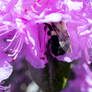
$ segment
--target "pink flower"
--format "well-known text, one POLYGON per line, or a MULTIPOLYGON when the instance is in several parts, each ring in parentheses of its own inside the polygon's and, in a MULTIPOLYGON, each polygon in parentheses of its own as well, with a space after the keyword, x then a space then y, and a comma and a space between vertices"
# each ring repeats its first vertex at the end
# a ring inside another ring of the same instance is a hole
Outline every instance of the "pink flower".
POLYGON ((23 0, 1 0, 0 3, 0 68, 1 70, 6 72, 8 74, 3 75, 2 73, 2 78, 0 78, 1 81, 0 82, 5 79, 9 77, 12 72, 12 66, 8 63, 15 61, 18 56, 22 50, 23 55, 22 56, 26 58, 34 67, 39 68, 44 68, 46 63, 48 62, 45 54, 46 50, 46 45, 48 41, 49 38, 47 34, 47 31, 45 31, 45 27, 44 23, 53 22, 57 22, 61 21, 63 13, 62 15, 60 12, 62 7, 60 7, 62 3, 61 2, 56 0, 53 3, 53 0, 44 0, 46 1, 40 0, 36 0, 34 1, 30 0, 26 0, 26 2, 23 0), (7 67, 3 67, 3 66, 7 66, 7 67), (5 69, 7 68, 7 72, 5 69), (24 45, 24 49, 23 47, 24 45), (9 71, 8 69, 9 67, 9 71))
MULTIPOLYGON (((92 12, 91 0, 88 0, 88 2, 84 0, 54 0, 54 3, 53 0, 26 0, 26 3, 25 0, 1 0, 0 3, 0 53, 1 59, 0 63, 1 63, 4 65, 3 63, 7 62, 8 63, 7 59, 2 59, 6 57, 9 59, 9 62, 15 61, 18 56, 22 50, 23 56, 28 62, 29 62, 36 68, 44 68, 46 63, 48 63, 48 61, 45 53, 46 53, 47 48, 46 47, 51 37, 47 35, 49 28, 47 25, 46 27, 46 23, 51 25, 56 24, 54 26, 58 26, 58 23, 64 22, 66 24, 66 28, 62 31, 63 30, 59 30, 59 32, 50 33, 56 35, 58 35, 59 42, 56 44, 62 45, 62 39, 65 38, 63 41, 67 43, 66 46, 68 43, 69 50, 63 55, 54 55, 49 46, 51 54, 60 61, 62 60, 67 62, 71 62, 75 59, 79 59, 84 51, 87 63, 89 63, 91 54, 91 52, 87 50, 91 48, 91 39, 92 35, 91 33, 92 27, 91 29, 92 19, 91 15, 92 16, 91 12, 92 12), (60 35, 59 33, 60 31, 60 35)), ((52 31, 53 29, 55 32, 55 28, 53 27, 52 31)), ((8 72, 10 73, 9 76, 12 72, 12 71, 8 72)), ((9 77, 8 74, 5 78, 9 77)), ((52 47, 54 48, 55 47, 51 46, 52 47)))

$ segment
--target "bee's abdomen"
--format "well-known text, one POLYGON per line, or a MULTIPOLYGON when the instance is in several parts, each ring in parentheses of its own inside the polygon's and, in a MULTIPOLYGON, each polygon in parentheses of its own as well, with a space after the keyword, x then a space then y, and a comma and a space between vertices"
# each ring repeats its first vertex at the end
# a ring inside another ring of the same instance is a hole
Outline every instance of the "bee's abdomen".
POLYGON ((56 35, 52 35, 54 36, 51 36, 51 48, 52 52, 55 56, 64 55, 65 53, 65 52, 62 47, 60 47, 59 41, 57 36, 56 35))

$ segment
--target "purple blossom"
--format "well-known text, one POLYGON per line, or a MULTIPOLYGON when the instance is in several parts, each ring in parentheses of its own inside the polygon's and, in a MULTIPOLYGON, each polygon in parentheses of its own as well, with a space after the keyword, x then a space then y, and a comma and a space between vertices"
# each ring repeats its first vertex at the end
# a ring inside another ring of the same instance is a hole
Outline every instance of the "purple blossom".
MULTIPOLYGON (((12 66, 8 63, 15 61, 18 56, 22 50, 23 56, 29 62, 36 68, 44 68, 46 63, 48 63, 48 61, 45 54, 46 50, 46 46, 50 37, 47 35, 47 31, 45 30, 45 26, 46 27, 44 23, 54 23, 57 25, 58 22, 64 21, 66 28, 68 35, 67 43, 71 42, 69 43, 71 44, 69 48, 71 48, 72 49, 65 54, 63 55, 56 56, 51 53, 51 54, 59 60, 62 60, 68 62, 72 62, 73 60, 81 58, 83 52, 85 55, 85 63, 89 64, 90 62, 91 64, 91 45, 92 41, 91 40, 92 36, 91 32, 92 28, 92 20, 91 16, 92 10, 92 4, 91 6, 92 1, 90 0, 54 0, 54 3, 53 0, 26 0, 26 3, 25 0, 1 0, 0 3, 0 60, 0 67, 1 71, 5 71, 5 74, 0 75, 3 78, 0 78, 0 82, 5 79, 9 77, 12 72, 12 66), (7 71, 6 68, 6 67, 3 66, 7 66, 7 71), (23 47, 24 45, 24 49, 23 47)), ((85 71, 85 69, 82 65, 81 67, 82 69, 82 66, 85 71)), ((87 66, 84 64, 83 64, 83 65, 87 66)), ((61 39, 60 35, 59 36, 61 39)))
POLYGON ((60 10, 56 9, 55 7, 55 3, 52 4, 52 6, 50 6, 50 3, 52 3, 52 0, 49 1, 49 4, 47 0, 46 2, 40 1, 33 1, 28 0, 25 2, 22 0, 17 0, 13 1, 5 1, 7 2, 1 1, 1 3, 5 3, 6 5, 2 6, 5 7, 5 10, 3 10, 1 8, 1 19, 0 30, 1 46, 0 50, 5 53, 10 57, 12 57, 12 60, 15 60, 17 57, 22 48, 23 45, 26 44, 25 49, 24 55, 26 51, 26 54, 25 56, 28 61, 30 61, 31 58, 31 62, 30 63, 37 68, 37 67, 39 68, 44 67, 44 64, 48 62, 47 61, 46 58, 44 54, 46 49, 46 45, 48 38, 47 34, 48 33, 44 32, 44 24, 42 23, 49 22, 55 21, 53 22, 61 21, 61 15, 58 11, 60 10), (5 11, 4 15, 3 13, 2 15, 3 11, 5 11), (55 8, 54 11, 53 12, 53 8, 55 8), (44 5, 47 3, 47 6, 44 5), (43 57, 44 59, 44 60, 42 59, 43 57), (35 9, 37 8, 38 10, 35 9), (53 18, 56 17, 58 18, 53 18), (8 6, 9 5, 11 6, 8 6), (52 17, 53 16, 55 17, 52 17))
MULTIPOLYGON (((22 53, 23 53, 23 55, 34 67, 39 68, 44 68, 46 63, 47 63, 47 59, 45 55, 46 48, 46 44, 48 40, 47 32, 44 31, 44 29, 45 25, 42 23, 55 22, 61 21, 61 12, 60 14, 59 9, 56 8, 56 0, 54 3, 52 0, 48 1, 38 1, 40 0, 35 1, 27 0, 26 2, 23 0, 1 0, 0 3, 1 4, 0 7, 0 54, 1 62, 0 64, 4 64, 4 61, 6 65, 6 63, 15 61, 21 51, 23 46, 25 47, 22 53), (52 6, 50 5, 51 3, 52 5, 52 6), (56 17, 58 18, 53 18, 56 17)), ((12 72, 10 68, 10 70, 6 69, 8 70, 5 72, 9 75, 5 74, 7 76, 2 75, 1 81, 9 77, 12 72)), ((0 66, 2 70, 3 68, 4 70, 3 66, 0 66)), ((9 64, 7 67, 8 68, 9 64)))

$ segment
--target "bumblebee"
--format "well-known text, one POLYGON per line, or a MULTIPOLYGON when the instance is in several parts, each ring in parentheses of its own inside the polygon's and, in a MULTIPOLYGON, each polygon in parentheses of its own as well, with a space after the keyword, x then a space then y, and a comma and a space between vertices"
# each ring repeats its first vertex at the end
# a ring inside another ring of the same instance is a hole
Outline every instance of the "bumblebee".
POLYGON ((68 34, 66 30, 66 26, 65 26, 64 22, 60 22, 58 23, 51 23, 49 24, 45 23, 45 28, 46 28, 48 32, 47 31, 48 35, 49 37, 50 35, 50 38, 48 42, 50 48, 52 53, 56 56, 63 55, 68 52, 70 51, 70 40, 68 34))

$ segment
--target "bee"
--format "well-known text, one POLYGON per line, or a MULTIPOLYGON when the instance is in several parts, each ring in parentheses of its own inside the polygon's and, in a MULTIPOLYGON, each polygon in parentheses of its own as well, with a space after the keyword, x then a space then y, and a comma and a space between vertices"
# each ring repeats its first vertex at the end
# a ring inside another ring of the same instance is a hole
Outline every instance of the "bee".
POLYGON ((50 38, 48 42, 49 45, 51 49, 51 51, 55 56, 64 55, 66 53, 70 52, 70 41, 69 36, 67 32, 66 26, 63 21, 61 22, 55 23, 51 23, 49 24, 45 23, 46 26, 45 26, 48 30, 47 29, 48 33, 47 31, 48 35, 49 37, 50 35, 50 38))

